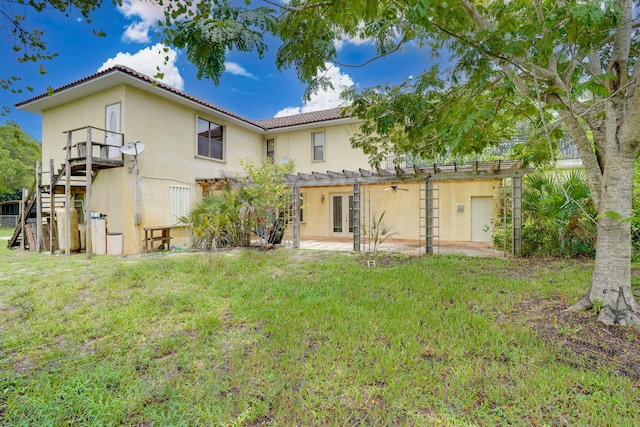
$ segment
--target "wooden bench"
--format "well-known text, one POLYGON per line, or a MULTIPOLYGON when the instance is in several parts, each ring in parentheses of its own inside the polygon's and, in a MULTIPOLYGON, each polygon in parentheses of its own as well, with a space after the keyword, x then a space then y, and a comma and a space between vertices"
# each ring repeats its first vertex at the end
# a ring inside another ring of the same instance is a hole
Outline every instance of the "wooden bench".
POLYGON ((145 237, 144 239, 145 243, 145 252, 149 252, 150 248, 153 250, 153 242, 157 241, 161 241, 160 249, 169 250, 171 237, 170 234, 171 226, 151 226, 149 227, 144 227, 145 237))

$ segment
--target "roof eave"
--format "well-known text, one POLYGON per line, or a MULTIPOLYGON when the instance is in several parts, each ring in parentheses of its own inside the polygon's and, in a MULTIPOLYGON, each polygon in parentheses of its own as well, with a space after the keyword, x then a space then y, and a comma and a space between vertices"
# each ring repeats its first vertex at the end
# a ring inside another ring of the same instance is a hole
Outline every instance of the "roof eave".
MULTIPOLYGON (((113 80, 113 72, 109 72, 104 74, 96 76, 89 80, 79 82, 68 87, 56 90, 52 93, 46 93, 15 104, 15 106, 18 110, 40 114, 45 110, 49 109, 80 98, 86 93, 95 93, 95 85, 101 86, 104 90, 116 86, 113 82, 108 84, 108 80, 113 80), (102 85, 98 84, 106 80, 107 83, 102 85), (90 90, 86 89, 91 86, 90 90)), ((113 69, 114 72, 119 70, 113 69)))
POLYGON ((182 92, 177 93, 167 89, 162 85, 141 79, 137 76, 129 74, 117 68, 113 68, 102 74, 97 75, 91 78, 57 90, 52 94, 44 94, 16 104, 18 110, 39 114, 48 109, 73 101, 100 91, 112 88, 121 84, 125 84, 191 108, 201 113, 231 122, 259 133, 264 133, 264 129, 248 120, 239 118, 214 108, 203 101, 198 102, 194 97, 182 92))

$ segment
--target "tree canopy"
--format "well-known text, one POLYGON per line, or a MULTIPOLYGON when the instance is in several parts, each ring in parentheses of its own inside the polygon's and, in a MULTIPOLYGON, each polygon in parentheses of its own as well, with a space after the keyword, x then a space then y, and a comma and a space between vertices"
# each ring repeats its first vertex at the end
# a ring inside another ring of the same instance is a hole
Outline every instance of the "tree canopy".
POLYGON ((448 55, 452 64, 448 70, 433 67, 403 84, 352 91, 350 113, 364 121, 352 144, 368 153, 373 164, 381 162, 387 155, 407 154, 428 157, 445 152, 458 153, 479 152, 488 145, 517 137, 533 144, 551 147, 558 136, 568 132, 576 145, 585 169, 596 210, 598 232, 596 264, 589 289, 575 308, 601 307, 599 318, 606 323, 640 323, 640 309, 630 289, 632 174, 640 146, 640 69, 636 63, 640 49, 638 0, 514 0, 510 1, 390 0, 293 0, 282 3, 266 0, 259 7, 247 0, 243 6, 212 0, 187 20, 178 22, 166 33, 197 60, 201 76, 218 79, 227 49, 262 50, 262 35, 268 30, 282 40, 275 59, 278 67, 293 67, 311 91, 329 84, 322 72, 331 63, 342 65, 335 43, 344 38, 359 37, 375 44, 379 56, 390 55, 409 44, 421 46, 435 56, 448 55))
POLYGON ((34 180, 34 170, 35 162, 41 158, 41 148, 40 144, 28 135, 16 124, 11 122, 0 125, 0 201, 14 199, 20 197, 20 189, 31 186, 34 180))
MULTIPOLYGON (((68 17, 72 11, 79 12, 87 22, 91 24, 91 13, 102 5, 102 0, 0 0, 0 35, 11 42, 11 51, 3 53, 4 60, 15 61, 21 64, 36 64, 40 74, 46 74, 46 62, 58 56, 54 49, 50 49, 43 30, 32 25, 28 17, 31 12, 41 12, 47 10, 53 10, 63 14, 68 17)), ((24 83, 18 75, 14 74, 0 77, 0 88, 4 90, 10 90, 15 93, 20 93, 25 90, 30 92, 34 89, 28 84, 24 83)), ((105 36, 103 31, 94 29, 93 33, 97 36, 105 36)), ((2 113, 6 114, 11 110, 8 106, 2 106, 2 113)), ((120 4, 121 0, 112 0, 113 4, 120 4)))

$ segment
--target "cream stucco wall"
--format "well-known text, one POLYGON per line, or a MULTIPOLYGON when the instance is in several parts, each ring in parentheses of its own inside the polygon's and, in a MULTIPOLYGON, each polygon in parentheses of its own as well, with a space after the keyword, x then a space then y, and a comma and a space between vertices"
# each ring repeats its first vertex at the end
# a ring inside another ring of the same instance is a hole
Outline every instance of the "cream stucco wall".
MULTIPOLYGON (((467 181, 435 181, 434 204, 438 207, 436 224, 439 224, 439 238, 444 241, 471 241, 471 197, 492 197, 494 201, 494 219, 495 217, 495 200, 501 180, 469 180, 467 181), (463 205, 463 212, 458 212, 458 205, 463 205)), ((363 200, 369 200, 368 219, 364 222, 370 224, 384 212, 384 220, 394 234, 393 238, 419 240, 420 209, 421 197, 418 183, 396 183, 401 190, 394 192, 389 190, 390 184, 370 185, 362 185, 363 200)), ((348 236, 344 234, 334 233, 332 227, 332 196, 340 194, 353 194, 353 186, 346 186, 301 188, 301 194, 304 194, 305 212, 304 222, 301 223, 301 234, 302 238, 348 236)), ((365 213, 367 204, 363 202, 363 209, 365 213)))
POLYGON ((275 157, 278 161, 284 158, 294 160, 297 172, 309 173, 313 172, 340 171, 344 169, 356 170, 360 168, 369 169, 367 156, 360 150, 353 149, 350 144, 349 139, 357 130, 357 126, 353 124, 342 124, 334 126, 319 125, 301 130, 274 133, 264 137, 265 142, 267 138, 274 138, 276 151, 275 157), (312 135, 316 132, 324 132, 325 142, 325 161, 312 161, 312 135))
POLYGON ((471 217, 472 213, 471 206, 471 201, 472 197, 493 197, 494 201, 493 218, 496 219, 496 198, 501 184, 501 180, 470 180, 468 181, 444 181, 439 183, 438 195, 439 199, 440 221, 440 239, 447 241, 471 241, 471 217), (462 205, 464 210, 461 212, 458 211, 458 205, 462 205))
MULTIPOLYGON (((262 157, 262 137, 257 133, 210 114, 205 114, 158 97, 135 88, 127 87, 123 113, 123 130, 128 141, 141 141, 146 147, 145 151, 138 159, 138 212, 141 216, 142 223, 135 227, 134 240, 127 240, 126 252, 134 253, 144 249, 144 226, 174 225, 176 220, 170 217, 170 188, 173 186, 190 188, 191 204, 200 199, 202 194, 200 186, 195 182, 196 178, 209 178, 232 177, 242 174, 243 169, 239 161, 248 159, 258 163, 262 157), (225 160, 220 161, 197 156, 196 142, 197 122, 198 117, 211 121, 224 126, 225 160)), ((175 227, 172 231, 172 245, 190 245, 190 238, 186 231, 175 227)), ((130 205, 134 207, 128 219, 132 223, 135 210, 135 195, 130 195, 130 205)), ((129 187, 135 188, 135 177, 133 172, 129 178, 129 187)))
MULTIPOLYGON (((258 163, 262 158, 262 135, 217 116, 192 109, 130 86, 121 85, 116 87, 73 102, 43 111, 43 163, 48 169, 49 159, 53 159, 56 170, 64 162, 66 139, 65 131, 86 126, 105 128, 105 106, 120 102, 121 116, 120 130, 125 136, 124 142, 141 141, 147 149, 138 156, 135 168, 129 172, 133 157, 125 156, 125 167, 100 170, 92 184, 91 211, 106 213, 108 231, 123 233, 124 254, 138 253, 144 250, 144 226, 173 225, 174 221, 170 217, 169 195, 171 186, 190 188, 190 199, 192 203, 200 199, 202 194, 200 186, 196 184, 196 178, 209 178, 232 177, 242 174, 241 160, 248 159, 258 163), (196 131, 197 116, 224 126, 225 161, 219 161, 196 156, 196 131), (136 224, 136 213, 142 221, 136 224)), ((172 245, 188 245, 191 239, 184 230, 177 228, 172 230, 172 245)), ((74 143, 86 140, 86 131, 74 133, 74 143)), ((92 140, 99 141, 104 140, 104 132, 94 130, 92 140)))
MULTIPOLYGON (((65 131, 91 126, 103 129, 105 125, 105 106, 119 102, 124 98, 125 86, 122 85, 97 93, 89 98, 84 98, 43 111, 42 116, 42 136, 43 140, 42 149, 43 168, 48 171, 50 158, 54 160, 54 165, 57 170, 64 161, 65 157, 64 148, 67 142, 65 131)), ((75 142, 86 140, 86 132, 75 132, 74 136, 75 142)), ((104 135, 97 131, 96 138, 104 135)))

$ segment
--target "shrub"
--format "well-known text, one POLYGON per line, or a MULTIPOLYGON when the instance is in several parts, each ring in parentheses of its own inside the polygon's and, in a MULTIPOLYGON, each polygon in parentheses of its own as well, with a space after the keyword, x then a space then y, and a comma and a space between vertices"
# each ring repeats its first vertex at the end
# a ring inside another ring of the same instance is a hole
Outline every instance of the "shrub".
POLYGON ((181 222, 191 230, 195 246, 205 250, 212 250, 226 246, 249 246, 252 234, 256 235, 261 246, 270 243, 277 243, 281 238, 287 223, 286 212, 290 208, 288 195, 290 191, 285 182, 285 174, 293 172, 294 164, 290 162, 283 164, 277 164, 266 158, 259 166, 249 161, 240 161, 248 175, 239 188, 232 188, 227 184, 219 192, 206 196, 194 206, 189 215, 181 218, 181 222))
POLYGON ((225 185, 220 191, 214 194, 205 196, 202 200, 196 203, 188 216, 180 218, 181 222, 191 230, 193 237, 194 245, 204 250, 214 250, 219 247, 247 245, 246 239, 243 238, 244 231, 241 211, 250 201, 248 195, 243 187, 232 189, 229 185, 225 185))
MULTIPOLYGON (((522 237, 522 255, 585 256, 593 256, 595 252, 596 229, 594 220, 595 211, 584 171, 574 170, 556 179, 551 174, 538 172, 525 176, 523 180, 522 209, 523 214, 522 237)), ((494 235, 494 244, 498 247, 504 249, 505 231, 502 227, 498 226, 494 235)), ((507 230, 507 250, 511 245, 511 226, 507 230)), ((499 223, 505 219, 499 217, 499 223)), ((506 221, 510 222, 510 217, 506 221)))
POLYGON ((262 246, 280 241, 289 220, 288 215, 291 208, 290 201, 291 190, 286 185, 285 175, 293 173, 295 166, 293 162, 282 163, 274 162, 271 158, 267 158, 257 165, 249 160, 240 161, 248 177, 244 180, 243 185, 249 197, 250 202, 243 207, 243 217, 249 229, 253 231, 258 238, 258 244, 262 246))

